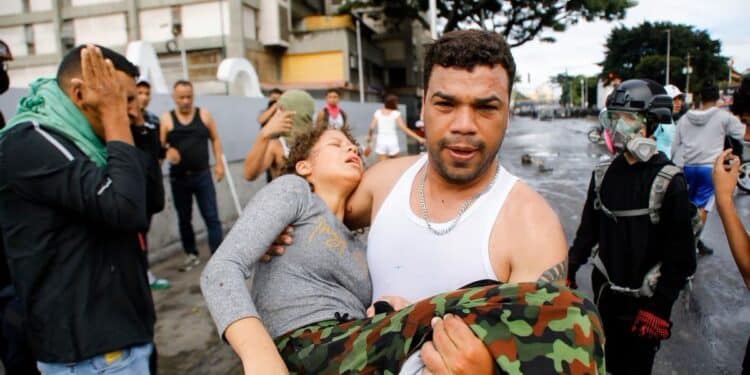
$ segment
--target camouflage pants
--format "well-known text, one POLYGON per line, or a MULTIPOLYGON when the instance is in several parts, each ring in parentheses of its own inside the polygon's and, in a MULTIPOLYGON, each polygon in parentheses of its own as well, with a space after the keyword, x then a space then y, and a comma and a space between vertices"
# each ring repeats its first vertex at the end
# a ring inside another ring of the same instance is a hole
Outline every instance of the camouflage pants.
POLYGON ((453 314, 464 320, 493 356, 499 371, 511 374, 551 374, 555 373, 578 374, 605 374, 603 329, 595 305, 577 292, 556 284, 521 283, 469 288, 443 294, 424 300, 396 312, 378 314, 371 318, 340 323, 335 320, 320 322, 294 330, 276 339, 277 347, 291 373, 328 374, 353 373, 382 374, 396 374, 404 361, 431 337, 431 317, 453 314))

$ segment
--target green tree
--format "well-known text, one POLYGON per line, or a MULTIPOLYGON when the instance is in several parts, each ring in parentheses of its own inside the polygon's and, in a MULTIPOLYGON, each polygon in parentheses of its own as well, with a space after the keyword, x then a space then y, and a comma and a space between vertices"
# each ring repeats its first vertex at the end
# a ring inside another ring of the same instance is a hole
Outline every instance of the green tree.
MULTIPOLYGON (((444 22, 443 33, 462 28, 477 27, 498 32, 504 35, 512 47, 519 46, 538 37, 543 41, 554 42, 555 38, 542 32, 549 31, 562 32, 570 25, 575 24, 583 20, 588 21, 599 19, 610 21, 624 18, 627 8, 636 5, 634 0, 457 0, 437 1, 438 17, 444 22)), ((392 24, 398 25, 402 19, 415 19, 428 26, 427 22, 421 15, 428 10, 428 0, 349 0, 340 8, 340 12, 350 12, 353 8, 372 7, 383 7, 384 17, 396 20, 392 24)))
POLYGON ((690 54, 690 63, 692 70, 690 77, 690 92, 698 92, 707 81, 721 82, 726 79, 728 72, 727 58, 720 55, 722 42, 712 39, 706 30, 695 30, 693 26, 663 22, 652 23, 645 22, 641 25, 631 28, 622 26, 614 28, 607 40, 606 46, 607 50, 605 60, 601 63, 602 69, 601 77, 607 82, 616 77, 624 80, 634 78, 649 78, 661 83, 665 81, 666 68, 667 30, 670 30, 670 68, 669 81, 684 91, 687 76, 681 72, 687 65, 687 55, 690 54))
POLYGON ((598 76, 569 75, 564 73, 561 73, 551 78, 551 81, 558 84, 562 91, 560 99, 560 104, 564 106, 581 107, 581 82, 583 79, 583 84, 585 85, 586 101, 589 107, 596 105, 596 92, 598 80, 598 76))

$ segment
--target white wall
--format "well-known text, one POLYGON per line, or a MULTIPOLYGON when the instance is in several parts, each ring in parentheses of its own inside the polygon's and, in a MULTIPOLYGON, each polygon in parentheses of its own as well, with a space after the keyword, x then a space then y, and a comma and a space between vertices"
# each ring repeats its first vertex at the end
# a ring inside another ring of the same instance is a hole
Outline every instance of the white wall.
POLYGON ((47 23, 41 23, 33 24, 34 41, 36 54, 48 54, 57 52, 56 36, 54 30, 54 24, 51 22, 47 23))
POLYGON ((126 18, 124 13, 104 16, 91 17, 75 19, 73 23, 75 34, 75 45, 86 43, 94 43, 106 46, 119 46, 127 44, 126 18))
POLYGON ((156 9, 143 10, 139 12, 139 20, 141 36, 141 39, 152 43, 159 42, 163 42, 172 39, 173 37, 171 33, 171 8, 158 8, 156 9))
POLYGON ((228 36, 229 30, 229 13, 228 4, 225 0, 220 2, 214 2, 181 6, 181 17, 183 33, 183 38, 198 38, 222 35, 222 22, 223 24, 223 33, 228 36), (219 5, 221 2, 221 10, 219 5))
POLYGON ((52 10, 52 0, 30 0, 30 7, 31 11, 45 11, 52 10))
MULTIPOLYGON (((42 77, 55 77, 57 70, 57 65, 50 65, 48 66, 44 66, 25 68, 14 68, 9 70, 10 84, 11 87, 20 87, 25 88, 29 86, 27 85, 37 78, 42 77)), ((10 117, 7 115, 6 119, 10 117)))
POLYGON ((0 15, 7 15, 18 14, 22 13, 23 6, 22 5, 22 0, 1 0, 2 4, 0 7, 0 15))
POLYGON ((25 35, 24 26, 14 26, 12 27, 0 28, 0 37, 10 48, 13 56, 26 56, 28 53, 26 43, 25 35))

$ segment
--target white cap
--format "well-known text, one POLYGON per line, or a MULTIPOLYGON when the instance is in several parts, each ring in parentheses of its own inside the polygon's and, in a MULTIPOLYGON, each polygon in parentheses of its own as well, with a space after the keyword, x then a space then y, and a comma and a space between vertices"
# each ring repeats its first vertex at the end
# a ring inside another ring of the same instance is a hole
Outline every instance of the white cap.
POLYGON ((665 86, 666 93, 673 99, 679 96, 683 95, 683 94, 679 88, 674 85, 670 84, 665 86))

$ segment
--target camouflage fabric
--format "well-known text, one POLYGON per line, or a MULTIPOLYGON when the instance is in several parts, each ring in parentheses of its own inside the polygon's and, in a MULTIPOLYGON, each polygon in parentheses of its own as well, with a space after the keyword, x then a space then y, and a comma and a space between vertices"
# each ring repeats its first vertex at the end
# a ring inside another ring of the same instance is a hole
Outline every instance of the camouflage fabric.
POLYGON ((321 322, 297 329, 276 339, 277 346, 291 373, 330 374, 351 373, 396 374, 405 360, 431 338, 430 320, 434 317, 450 313, 462 318, 484 343, 496 361, 498 372, 512 374, 606 374, 604 360, 604 335, 601 322, 594 304, 577 292, 557 284, 520 283, 489 286, 465 289, 439 295, 422 301, 396 312, 378 314, 371 318, 340 323, 336 320, 321 322))

